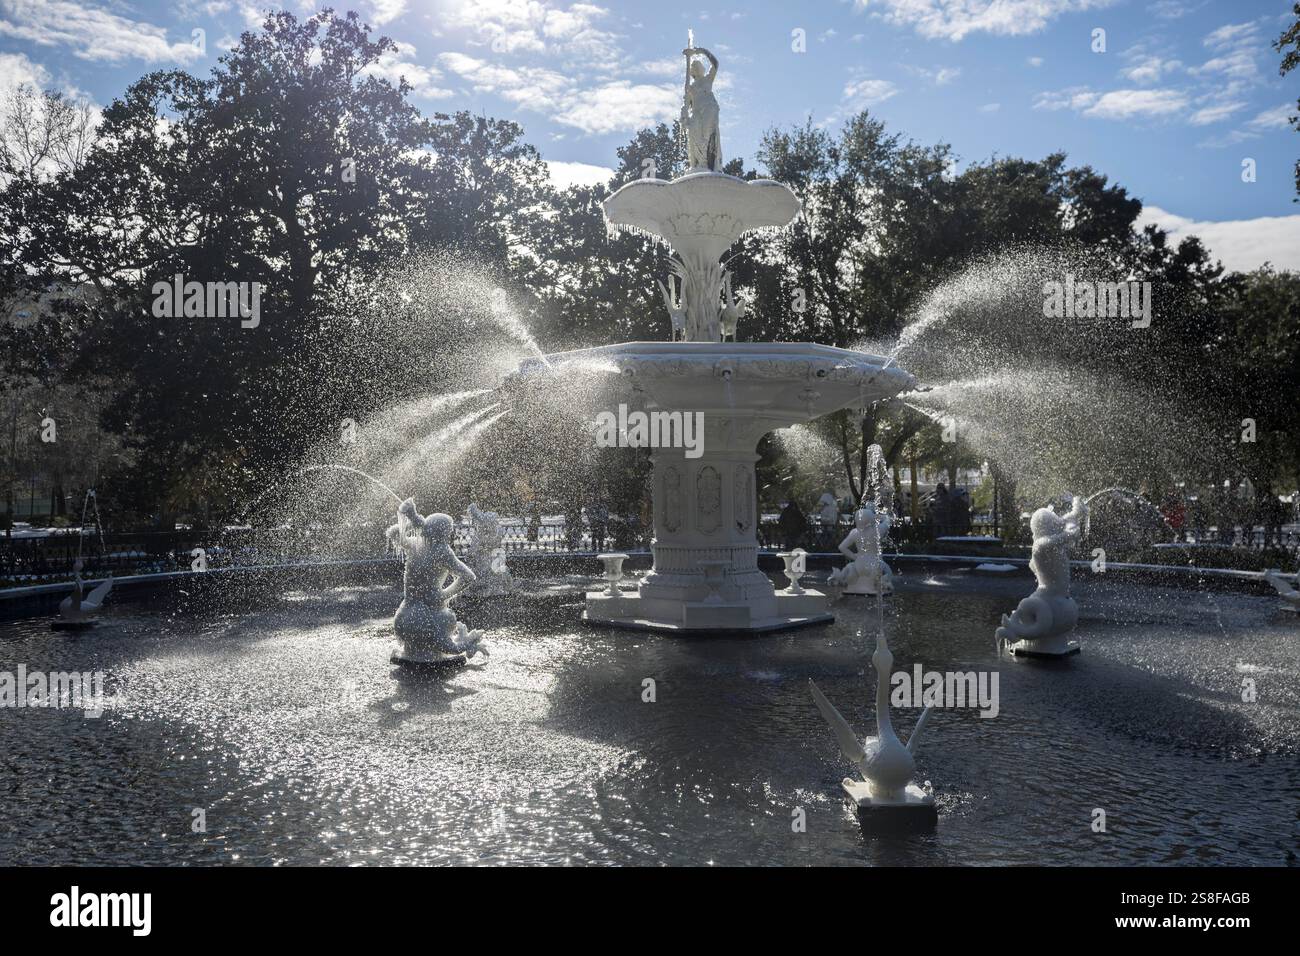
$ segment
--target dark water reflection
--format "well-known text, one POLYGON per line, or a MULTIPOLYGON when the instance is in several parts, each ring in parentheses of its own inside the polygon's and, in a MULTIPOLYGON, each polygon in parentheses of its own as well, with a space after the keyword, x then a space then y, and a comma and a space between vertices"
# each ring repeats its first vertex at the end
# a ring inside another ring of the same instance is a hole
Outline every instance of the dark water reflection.
MULTIPOLYGON (((0 710, 0 863, 330 863, 938 864, 1287 863, 1296 859, 1300 734, 1297 628, 1269 599, 1109 584, 1079 587, 1084 654, 1065 666, 1024 664, 997 657, 992 629, 1027 585, 952 574, 904 577, 887 623, 897 668, 997 671, 1001 713, 983 720, 974 709, 935 713, 919 752, 919 778, 932 780, 942 810, 934 834, 901 838, 864 837, 841 798, 838 782, 848 771, 806 691, 812 677, 862 733, 874 729, 869 643, 860 633, 863 604, 841 603, 838 624, 808 631, 747 638, 678 639, 578 626, 575 581, 552 582, 512 608, 463 608, 462 618, 491 632, 490 661, 443 677, 412 677, 388 666, 388 622, 397 596, 386 587, 288 595, 265 606, 213 609, 119 605, 99 629, 82 635, 50 632, 43 620, 0 625, 0 670, 105 671, 111 698, 103 718, 46 708, 0 710), (1093 808, 1106 810, 1108 833, 1091 831, 1093 808), (1258 701, 1241 702, 1242 678, 1256 681, 1258 701), (806 813, 807 832, 791 832, 795 808, 806 813), (192 833, 193 810, 206 813, 206 833, 192 833), (641 701, 646 678, 655 680, 656 702, 641 701)), ((896 722, 909 733, 917 711, 901 711, 896 722)))

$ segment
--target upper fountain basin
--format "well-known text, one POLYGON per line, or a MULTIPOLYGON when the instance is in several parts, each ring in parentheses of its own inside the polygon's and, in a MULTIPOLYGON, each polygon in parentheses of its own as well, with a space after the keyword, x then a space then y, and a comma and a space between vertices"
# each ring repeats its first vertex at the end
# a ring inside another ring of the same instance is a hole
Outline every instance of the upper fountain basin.
POLYGON ((508 378, 513 387, 546 382, 551 375, 578 376, 593 404, 624 402, 635 408, 674 410, 770 420, 775 427, 804 422, 846 407, 862 407, 916 387, 915 377, 880 356, 812 343, 751 343, 633 342, 558 353, 526 361, 508 378))
POLYGON ((649 235, 665 241, 680 254, 697 254, 709 261, 715 261, 742 235, 753 230, 784 227, 800 213, 800 202, 786 185, 772 180, 745 180, 722 173, 703 171, 688 174, 671 181, 649 178, 628 182, 605 201, 603 207, 608 226, 614 232, 627 230, 649 235))

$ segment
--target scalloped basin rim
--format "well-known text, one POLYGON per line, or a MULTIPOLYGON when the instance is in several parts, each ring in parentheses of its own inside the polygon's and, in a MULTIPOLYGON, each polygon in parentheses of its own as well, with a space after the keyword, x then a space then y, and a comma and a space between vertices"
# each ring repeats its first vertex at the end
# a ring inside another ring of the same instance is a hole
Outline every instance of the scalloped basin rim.
POLYGON ((722 173, 701 170, 670 181, 658 179, 638 179, 625 184, 600 204, 607 222, 616 227, 647 230, 666 239, 663 233, 670 232, 680 241, 684 237, 676 235, 677 229, 664 229, 664 220, 687 213, 710 216, 723 215, 733 218, 740 228, 732 238, 757 229, 782 228, 798 216, 802 208, 799 198, 784 184, 770 179, 745 180, 722 173))
MULTIPOLYGON (((781 356, 804 358, 823 358, 836 361, 851 360, 864 365, 875 365, 882 368, 890 361, 885 356, 816 343, 654 342, 637 341, 546 354, 546 361, 552 364, 561 363, 567 359, 623 355, 643 357, 656 356, 675 358, 712 355, 741 360, 747 358, 766 359, 781 356)), ((900 373, 907 374, 901 367, 893 365, 900 373)))

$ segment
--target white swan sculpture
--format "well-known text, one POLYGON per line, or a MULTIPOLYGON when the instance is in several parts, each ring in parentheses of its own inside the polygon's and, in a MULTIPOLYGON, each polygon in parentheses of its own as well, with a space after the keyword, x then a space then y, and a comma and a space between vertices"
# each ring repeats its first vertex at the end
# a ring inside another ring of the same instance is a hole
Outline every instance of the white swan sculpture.
POLYGON ((920 717, 906 745, 902 743, 893 729, 889 708, 889 675, 894 659, 882 632, 871 660, 877 672, 876 706, 877 735, 859 742, 852 728, 811 679, 810 690, 819 710, 833 731, 843 755, 857 767, 862 777, 861 782, 845 777, 841 785, 861 812, 901 808, 931 821, 936 817, 933 795, 911 782, 915 767, 914 750, 932 709, 927 707, 920 717))
MULTIPOLYGON (((1300 611, 1300 589, 1288 583, 1286 578, 1279 569, 1270 569, 1262 573, 1263 577, 1276 591, 1284 603, 1282 608, 1293 611, 1300 611)), ((1297 585, 1300 585, 1300 575, 1297 575, 1297 585)))
POLYGON ((84 563, 80 557, 74 562, 74 585, 72 593, 59 604, 58 618, 50 624, 53 629, 83 629, 92 627, 97 623, 94 619, 112 588, 113 582, 111 576, 86 594, 81 576, 84 563))

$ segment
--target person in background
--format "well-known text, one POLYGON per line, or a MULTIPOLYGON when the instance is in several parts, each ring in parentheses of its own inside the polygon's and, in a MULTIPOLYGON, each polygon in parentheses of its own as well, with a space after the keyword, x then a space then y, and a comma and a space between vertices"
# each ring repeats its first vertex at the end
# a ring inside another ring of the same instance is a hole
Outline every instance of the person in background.
POLYGON ((968 535, 971 531, 971 520, 969 496, 967 489, 958 489, 952 497, 951 502, 951 533, 958 535, 968 535))
POLYGON ((946 483, 940 482, 937 486, 931 504, 931 521, 936 537, 945 536, 951 534, 951 502, 946 483))
POLYGON ((791 500, 782 511, 778 520, 778 525, 785 550, 792 550, 800 546, 807 531, 807 519, 795 500, 791 500))

